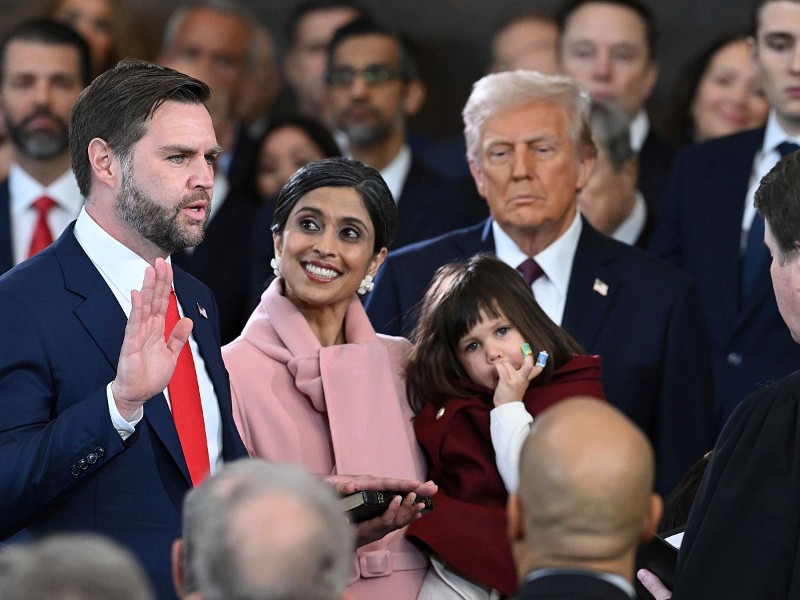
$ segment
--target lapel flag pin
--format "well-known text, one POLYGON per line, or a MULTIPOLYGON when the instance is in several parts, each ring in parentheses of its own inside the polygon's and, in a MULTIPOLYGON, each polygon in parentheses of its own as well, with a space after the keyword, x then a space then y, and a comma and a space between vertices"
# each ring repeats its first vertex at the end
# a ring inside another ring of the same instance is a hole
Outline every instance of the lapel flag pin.
POLYGON ((206 309, 202 307, 198 302, 197 304, 197 308, 201 316, 206 319, 208 318, 207 314, 206 309))
POLYGON ((593 290, 602 296, 607 296, 609 291, 609 286, 604 282, 598 278, 595 278, 593 285, 593 290))

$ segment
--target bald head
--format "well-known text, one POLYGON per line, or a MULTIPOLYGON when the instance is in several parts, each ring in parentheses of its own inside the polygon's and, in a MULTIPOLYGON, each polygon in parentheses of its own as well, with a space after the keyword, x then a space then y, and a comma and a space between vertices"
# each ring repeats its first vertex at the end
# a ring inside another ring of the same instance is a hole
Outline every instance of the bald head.
POLYGON ((520 483, 516 505, 519 529, 515 542, 525 546, 526 570, 550 566, 581 567, 619 573, 631 579, 634 552, 639 542, 652 536, 660 511, 660 501, 653 495, 654 471, 653 451, 647 438, 628 418, 607 403, 591 398, 572 398, 556 405, 537 418, 522 451, 520 466, 520 483))

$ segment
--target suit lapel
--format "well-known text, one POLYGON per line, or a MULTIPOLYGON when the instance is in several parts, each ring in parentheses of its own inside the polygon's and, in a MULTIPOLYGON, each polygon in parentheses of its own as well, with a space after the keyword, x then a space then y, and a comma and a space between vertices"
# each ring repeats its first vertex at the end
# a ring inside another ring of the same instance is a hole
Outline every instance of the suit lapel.
POLYGON ((11 220, 10 195, 8 179, 0 184, 0 275, 5 272, 11 269, 13 265, 13 253, 11 231, 11 220))
POLYGON ((587 352, 591 352, 596 337, 620 287, 620 280, 608 267, 613 258, 607 251, 606 240, 583 219, 582 230, 577 246, 570 277, 562 325, 584 348, 587 352))

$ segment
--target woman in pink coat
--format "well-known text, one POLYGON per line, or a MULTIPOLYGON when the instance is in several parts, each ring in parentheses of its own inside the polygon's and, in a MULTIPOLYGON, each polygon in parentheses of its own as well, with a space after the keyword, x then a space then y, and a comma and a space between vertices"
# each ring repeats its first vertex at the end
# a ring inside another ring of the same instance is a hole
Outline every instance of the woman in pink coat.
MULTIPOLYGON (((426 466, 413 432, 411 411, 406 400, 404 374, 410 347, 408 340, 375 334, 356 293, 365 294, 372 286, 372 278, 384 259, 396 225, 396 206, 379 172, 349 159, 335 158, 309 163, 289 180, 277 198, 273 225, 275 278, 239 337, 222 351, 231 380, 234 415, 250 454, 278 462, 297 463, 320 475, 361 473, 422 481, 426 466)), ((427 567, 427 558, 405 539, 402 528, 358 549, 355 571, 358 577, 350 588, 356 599, 415 600, 427 567)), ((422 506, 412 493, 395 503, 384 516, 388 529, 419 517, 422 506)))

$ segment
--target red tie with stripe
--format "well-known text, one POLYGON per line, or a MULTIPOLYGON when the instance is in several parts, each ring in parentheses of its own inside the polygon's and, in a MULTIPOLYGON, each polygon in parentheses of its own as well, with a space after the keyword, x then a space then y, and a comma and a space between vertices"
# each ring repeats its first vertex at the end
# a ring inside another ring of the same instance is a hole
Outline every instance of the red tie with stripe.
POLYGON ((55 204, 54 200, 47 196, 42 196, 33 202, 32 206, 38 213, 37 221, 34 230, 28 254, 28 258, 33 256, 51 244, 53 239, 47 220, 48 213, 55 204))
MULTIPOLYGON (((199 485, 210 471, 209 454, 197 376, 189 342, 187 341, 179 355, 175 370, 168 386, 173 418, 194 487, 199 485)), ((173 289, 170 294, 165 323, 165 339, 167 339, 179 318, 176 296, 173 289)))

